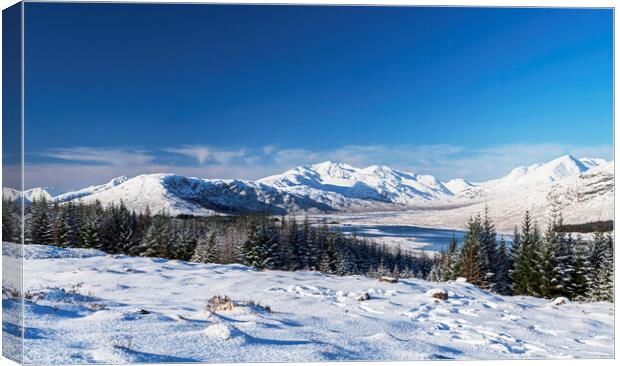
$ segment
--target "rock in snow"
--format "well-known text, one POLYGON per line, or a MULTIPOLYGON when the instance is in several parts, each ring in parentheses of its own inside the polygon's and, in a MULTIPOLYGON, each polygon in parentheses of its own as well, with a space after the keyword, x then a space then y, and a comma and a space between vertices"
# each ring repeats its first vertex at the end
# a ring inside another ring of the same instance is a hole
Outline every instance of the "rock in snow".
POLYGON ((448 291, 444 289, 434 288, 435 289, 428 290, 426 293, 427 296, 433 298, 443 300, 447 300, 449 296, 448 295, 448 291))
MULTIPOLYGON (((24 302, 26 332, 24 362, 32 364, 46 364, 162 362, 289 362, 341 360, 504 359, 591 358, 614 357, 614 311, 611 303, 572 303, 568 306, 549 306, 549 300, 521 296, 505 297, 459 283, 442 283, 442 289, 450 293, 450 297, 441 302, 427 296, 438 284, 415 279, 402 279, 394 285, 359 276, 339 277, 308 271, 255 271, 239 265, 196 264, 175 260, 109 255, 99 252, 28 245, 24 257, 25 290, 44 294, 40 300, 24 302), (239 305, 229 312, 211 314, 203 311, 207 299, 225 293, 239 305), (267 312, 250 305, 251 301, 270 304, 272 311, 267 312), (362 293, 370 293, 372 300, 359 302, 355 296, 362 293), (130 340, 121 347, 113 347, 118 337, 130 340), (74 296, 61 289, 76 289, 74 296), (133 268, 132 273, 124 272, 122 268, 133 268)), ((16 309, 17 303, 4 293, 3 304, 6 309, 16 309)), ((16 319, 4 317, 3 329, 17 329, 16 319)), ((5 243, 2 251, 5 256, 15 250, 15 245, 5 243)), ((18 341, 17 333, 6 332, 4 341, 18 341)), ((5 257, 4 266, 16 266, 11 258, 5 257)))

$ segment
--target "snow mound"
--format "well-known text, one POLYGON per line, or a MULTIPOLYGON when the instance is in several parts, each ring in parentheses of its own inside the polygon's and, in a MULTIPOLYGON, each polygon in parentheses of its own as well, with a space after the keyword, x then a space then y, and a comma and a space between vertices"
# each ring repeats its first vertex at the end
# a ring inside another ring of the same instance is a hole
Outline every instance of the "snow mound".
POLYGON ((209 337, 221 340, 227 340, 231 338, 231 328, 227 324, 221 323, 215 323, 217 324, 212 324, 208 326, 204 329, 204 334, 209 337))
POLYGON ((564 297, 559 297, 555 299, 554 299, 551 303, 556 306, 564 305, 570 303, 570 301, 568 298, 564 297))

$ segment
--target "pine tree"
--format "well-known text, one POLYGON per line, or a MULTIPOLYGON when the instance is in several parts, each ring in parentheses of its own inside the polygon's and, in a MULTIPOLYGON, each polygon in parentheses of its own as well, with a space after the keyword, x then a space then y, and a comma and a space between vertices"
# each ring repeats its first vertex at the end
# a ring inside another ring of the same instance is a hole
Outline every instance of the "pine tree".
POLYGON ((540 283, 538 275, 538 266, 539 260, 536 249, 540 243, 540 236, 537 225, 533 221, 529 212, 530 211, 526 211, 522 224, 521 231, 519 238, 518 250, 515 254, 513 269, 511 273, 513 284, 513 293, 517 295, 526 295, 539 296, 540 283))
POLYGON ((557 259, 557 254, 559 251, 559 243, 560 239, 556 232, 556 222, 554 218, 548 224, 544 239, 541 244, 538 251, 539 263, 538 262, 539 282, 540 282, 539 291, 540 296, 547 298, 552 298, 558 295, 561 288, 561 282, 562 282, 557 259))
POLYGON ((17 234, 16 221, 13 216, 15 209, 15 205, 13 201, 9 199, 5 199, 3 196, 2 205, 2 240, 9 242, 16 241, 17 234))
POLYGON ((572 261, 572 268, 571 279, 569 289, 569 294, 572 299, 582 300, 586 298, 587 291, 589 287, 589 283, 588 274, 590 270, 586 247, 579 235, 576 240, 573 250, 572 261))
POLYGON ((441 252, 436 255, 434 259, 434 263, 429 275, 429 280, 435 282, 443 281, 443 279, 445 276, 443 272, 445 267, 444 262, 445 264, 446 254, 445 252, 441 252))
POLYGON ((163 211, 153 217, 147 231, 142 240, 142 243, 135 250, 142 256, 168 258, 171 251, 171 247, 174 247, 174 239, 172 231, 170 217, 163 211))
POLYGON ((558 288, 559 294, 567 297, 571 297, 570 291, 573 274, 573 263, 572 263, 575 241, 571 233, 559 233, 558 241, 558 250, 556 255, 556 259, 558 264, 558 272, 560 276, 560 282, 558 288))
POLYGON ((195 226, 192 221, 186 221, 180 230, 176 247, 172 248, 174 258, 186 261, 190 260, 192 256, 197 245, 196 230, 195 226))
POLYGON ((512 266, 510 255, 510 252, 507 246, 506 242, 502 236, 499 244, 497 252, 496 268, 495 281, 495 291, 501 294, 506 295, 511 295, 511 287, 510 270, 512 266))
POLYGON ((610 242, 606 247, 597 276, 597 283, 598 287, 595 300, 613 302, 614 300, 614 255, 613 240, 610 233, 607 237, 610 242))
POLYGON ((33 200, 31 207, 32 212, 30 229, 32 241, 37 244, 48 244, 53 242, 52 224, 49 215, 50 207, 46 197, 42 195, 38 200, 33 200))
POLYGON ((280 264, 279 260, 281 248, 278 239, 278 233, 276 228, 272 222, 268 217, 263 217, 261 224, 262 252, 262 262, 261 267, 267 269, 272 269, 279 268, 280 264))
POLYGON ((217 263, 218 259, 218 254, 216 237, 216 233, 212 231, 213 232, 202 234, 199 238, 191 260, 192 262, 207 263, 217 263))
POLYGON ((263 261, 262 242, 262 236, 258 219, 253 218, 247 226, 246 239, 242 245, 241 250, 241 263, 261 270, 263 261))
POLYGON ((69 212, 67 208, 61 207, 57 215, 54 227, 55 244, 60 247, 68 247, 72 246, 71 239, 73 237, 72 232, 72 228, 69 222, 69 212))
POLYGON ((596 300, 600 299, 602 281, 601 281, 603 262, 605 258, 607 249, 607 241, 604 233, 599 231, 594 233, 592 242, 590 243, 589 256, 590 270, 587 275, 589 284, 587 294, 588 298, 596 300))
POLYGON ((495 226, 489 215, 488 207, 485 207, 484 216, 481 224, 480 237, 480 244, 483 260, 483 265, 484 281, 490 289, 496 289, 497 285, 495 280, 497 269, 497 247, 495 226))
POLYGON ((83 218, 82 227, 80 228, 81 240, 81 246, 87 248, 98 248, 100 243, 99 238, 99 215, 93 212, 89 215, 83 218))
POLYGON ((311 239, 310 229, 310 225, 308 217, 306 216, 300 230, 298 232, 296 244, 296 256, 299 264, 299 268, 304 269, 310 269, 311 263, 310 252, 309 248, 312 244, 310 243, 311 239))
POLYGON ((480 217, 470 218, 467 228, 467 232, 464 241, 460 250, 460 276, 465 277, 467 281, 480 287, 486 286, 484 272, 484 260, 480 245, 480 236, 481 228, 480 217))
POLYGON ((135 230, 137 222, 137 218, 134 212, 130 214, 128 210, 122 205, 119 211, 120 220, 119 224, 118 243, 118 248, 121 253, 128 254, 132 253, 136 244, 135 237, 135 230))
POLYGON ((447 256, 443 272, 444 276, 443 279, 444 281, 455 280, 461 271, 460 254, 456 237, 453 233, 447 252, 447 256))

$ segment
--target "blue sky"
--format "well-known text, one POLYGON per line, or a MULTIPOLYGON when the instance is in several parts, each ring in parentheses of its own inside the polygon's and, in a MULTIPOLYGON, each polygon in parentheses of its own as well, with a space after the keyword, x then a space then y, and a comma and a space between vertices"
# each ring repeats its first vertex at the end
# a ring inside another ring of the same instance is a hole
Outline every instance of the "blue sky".
POLYGON ((105 181, 116 175, 166 171, 195 176, 256 179, 297 165, 328 160, 343 160, 354 165, 385 164, 446 179, 457 177, 479 180, 503 175, 515 166, 550 159, 566 153, 613 158, 612 10, 526 9, 327 7, 86 4, 27 4, 26 9, 26 112, 27 186, 52 185, 62 190, 105 181))

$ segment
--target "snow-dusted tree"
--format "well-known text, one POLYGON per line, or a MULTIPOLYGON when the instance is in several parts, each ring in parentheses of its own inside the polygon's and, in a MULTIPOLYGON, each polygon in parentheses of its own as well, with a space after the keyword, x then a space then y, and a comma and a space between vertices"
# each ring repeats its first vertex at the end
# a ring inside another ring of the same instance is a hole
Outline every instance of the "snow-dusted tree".
POLYGON ((136 244, 136 238, 135 231, 137 223, 137 218, 135 213, 130 213, 128 209, 121 205, 119 212, 120 219, 119 220, 118 247, 118 250, 122 253, 128 254, 132 253, 136 244))
POLYGON ((191 259, 192 256, 197 245, 197 231, 199 231, 195 224, 193 220, 185 220, 182 225, 177 236, 176 246, 173 248, 171 248, 174 258, 187 261, 191 259))
POLYGON ((72 232, 72 227, 70 224, 70 210, 66 207, 59 207, 58 211, 54 225, 54 241, 57 246, 62 247, 70 247, 72 243, 71 244, 72 232))
POLYGON ((310 269, 311 265, 311 255, 310 250, 312 237, 311 233, 309 220, 307 216, 305 216, 304 220, 298 232, 296 247, 297 255, 297 259, 299 264, 299 268, 304 269, 310 269))
POLYGON ((16 221, 14 217, 15 205, 13 201, 9 199, 3 197, 2 202, 2 241, 15 241, 17 234, 16 221))
POLYGON ((460 262, 459 254, 457 246, 457 241, 454 233, 446 251, 436 255, 433 266, 429 274, 429 278, 433 281, 447 281, 456 279, 460 272, 459 266, 460 262))
POLYGON ((213 231, 201 235, 198 239, 197 244, 191 259, 192 262, 207 263, 218 263, 218 251, 216 237, 216 233, 213 231))
POLYGON ((580 235, 576 239, 573 249, 572 260, 572 268, 571 279, 569 287, 569 294, 571 298, 580 300, 585 299, 590 284, 589 283, 588 273, 590 272, 590 265, 586 246, 580 235))
POLYGON ((147 231, 142 240, 142 243, 135 250, 142 256, 168 258, 171 251, 170 248, 174 246, 174 240, 170 218, 166 212, 163 211, 153 217, 147 231))
MULTIPOLYGON (((613 242, 607 246, 602 259, 597 276, 597 285, 596 296, 593 298, 598 301, 603 301, 614 302, 614 255, 613 242)), ((608 234, 608 239, 612 238, 611 234, 608 234)))
POLYGON ((495 226, 489 214, 488 206, 485 206, 484 215, 481 223, 480 232, 480 244, 483 260, 483 265, 484 281, 490 289, 495 289, 496 287, 495 279, 497 270, 497 247, 495 226))
POLYGON ((453 232, 453 234, 447 250, 447 256, 443 273, 444 274, 443 279, 444 281, 455 280, 459 274, 461 270, 460 258, 460 254, 456 237, 453 232))
POLYGON ((53 243, 53 227, 49 216, 50 208, 49 202, 45 196, 41 195, 39 199, 33 199, 31 206, 31 211, 30 230, 32 242, 39 244, 53 243))
POLYGON ((538 248, 538 256, 539 260, 538 264, 539 280, 539 295, 546 298, 553 298, 560 294, 561 284, 562 281, 558 266, 557 255, 560 245, 560 237, 556 231, 557 225, 555 218, 552 218, 548 224, 544 238, 538 248))
POLYGON ((495 282, 495 286, 494 290, 499 293, 505 295, 511 295, 511 287, 510 270, 512 267, 512 263, 509 249, 503 237, 502 237, 499 243, 497 251, 496 267, 495 282))
POLYGON ((559 232, 559 245, 556 257, 558 268, 558 272, 560 276, 559 292, 562 296, 571 297, 570 291, 573 274, 573 255, 575 243, 575 239, 571 233, 567 233, 559 232))
POLYGON ((94 212, 82 218, 82 224, 80 230, 80 238, 81 246, 87 248, 99 248, 99 215, 94 212))

